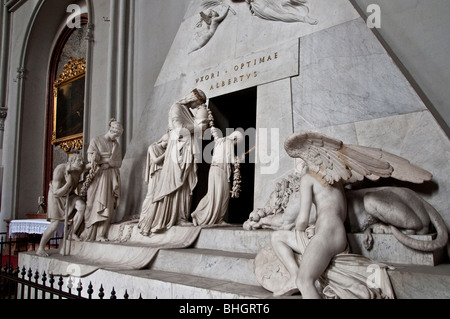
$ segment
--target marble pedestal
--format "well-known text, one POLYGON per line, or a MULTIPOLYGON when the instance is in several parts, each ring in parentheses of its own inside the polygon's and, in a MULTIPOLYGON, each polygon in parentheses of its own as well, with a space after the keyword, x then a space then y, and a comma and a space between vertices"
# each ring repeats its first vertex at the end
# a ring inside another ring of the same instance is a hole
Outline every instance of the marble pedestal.
MULTIPOLYGON (((372 234, 374 241, 373 248, 369 251, 365 249, 363 244, 364 240, 364 233, 354 233, 352 234, 348 234, 347 236, 352 253, 359 254, 380 262, 398 264, 403 264, 429 266, 434 266, 440 264, 445 259, 445 252, 444 248, 433 252, 425 252, 414 250, 403 245, 391 234, 372 234)), ((431 235, 412 235, 413 238, 426 241, 432 240, 433 236, 431 235)))
MULTIPOLYGON (((106 269, 94 261, 83 260, 75 256, 61 256, 58 251, 51 251, 51 257, 39 257, 32 253, 21 253, 19 257, 19 265, 50 274, 53 269, 66 270, 65 287, 70 277, 77 285, 80 279, 85 290, 91 282, 96 292, 102 284, 107 296, 114 288, 119 299, 127 292, 131 299, 141 298, 148 299, 259 299, 273 298, 273 294, 259 285, 254 276, 254 263, 257 253, 270 242, 271 231, 264 230, 254 231, 245 231, 240 226, 202 229, 195 241, 187 248, 161 249, 147 266, 132 270, 123 265, 114 269, 106 269)), ((421 266, 401 266, 389 271, 395 293, 398 298, 450 298, 447 288, 450 284, 450 265, 442 264, 437 267, 421 266), (415 287, 421 287, 420 293, 410 291, 415 287)), ((72 251, 93 250, 109 255, 126 256, 145 254, 152 254, 152 247, 147 244, 123 241, 106 243, 73 243, 72 251)), ((133 234, 133 226, 129 223, 130 233, 133 234)), ((301 299, 300 294, 289 298, 301 299)))

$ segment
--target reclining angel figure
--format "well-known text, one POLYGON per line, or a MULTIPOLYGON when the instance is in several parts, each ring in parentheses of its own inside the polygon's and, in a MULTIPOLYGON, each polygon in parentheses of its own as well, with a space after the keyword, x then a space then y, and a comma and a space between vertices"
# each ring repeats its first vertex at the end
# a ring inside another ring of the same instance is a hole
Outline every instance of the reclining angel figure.
MULTIPOLYGON (((354 190, 346 190, 347 212, 346 225, 350 233, 365 232, 365 249, 370 250, 373 244, 372 231, 376 233, 392 233, 401 243, 410 248, 421 251, 434 251, 445 246, 448 240, 448 232, 444 221, 434 207, 427 202, 413 190, 402 187, 376 187, 354 190), (432 241, 418 240, 411 238, 406 234, 428 234, 433 231, 437 232, 437 237, 432 241)), ((412 164, 407 160, 379 149, 353 145, 344 145, 342 142, 320 134, 308 132, 295 134, 286 143, 289 149, 288 153, 299 161, 309 157, 315 160, 308 165, 321 174, 325 174, 328 183, 340 183, 347 185, 366 178, 373 181, 377 181, 382 177, 390 177, 403 181, 419 184, 432 179, 432 174, 412 164), (381 164, 385 165, 384 173, 371 171, 375 169, 374 165, 381 164), (295 137, 300 141, 297 147, 294 143, 295 137)), ((295 173, 296 178, 291 182, 293 191, 281 214, 273 214, 269 212, 262 214, 259 208, 250 214, 249 220, 243 225, 246 230, 264 228, 278 230, 282 229, 289 230, 293 228, 300 206, 300 196, 298 179, 299 173, 295 173)))
MULTIPOLYGON (((299 211, 293 225, 293 230, 282 230, 272 233, 272 246, 275 253, 291 275, 291 282, 277 294, 282 295, 289 294, 298 289, 306 299, 319 297, 314 283, 326 270, 330 262, 335 256, 344 252, 347 247, 345 223, 348 210, 344 185, 365 179, 376 180, 389 177, 413 183, 421 183, 432 179, 431 174, 406 160, 382 150, 354 145, 346 145, 341 141, 313 132, 300 132, 292 135, 285 141, 285 149, 289 156, 303 160, 300 170, 299 195, 299 211), (310 226, 310 216, 314 204, 316 213, 314 227, 310 226), (298 267, 294 257, 294 252, 302 255, 301 267, 298 267)), ((421 241, 413 240, 396 228, 397 216, 391 216, 392 211, 383 196, 372 196, 366 208, 377 219, 389 225, 392 232, 397 238, 421 247, 421 241)), ((441 230, 436 241, 439 245, 446 244, 449 236, 446 228, 441 230)), ((409 213, 407 205, 397 205, 398 214, 407 216, 409 213)), ((431 220, 440 220, 437 224, 444 225, 441 217, 436 213, 431 220)), ((289 229, 289 222, 283 221, 278 229, 289 229)))

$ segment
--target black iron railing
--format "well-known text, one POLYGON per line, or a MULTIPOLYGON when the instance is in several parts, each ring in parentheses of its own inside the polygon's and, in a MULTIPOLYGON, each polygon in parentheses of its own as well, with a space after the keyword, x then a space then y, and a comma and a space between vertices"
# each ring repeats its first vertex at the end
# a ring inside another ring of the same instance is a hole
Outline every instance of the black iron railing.
MULTIPOLYGON (((52 274, 48 275, 44 272, 42 275, 37 271, 27 270, 24 266, 22 269, 4 266, 0 270, 0 299, 95 299, 95 291, 91 282, 88 286, 86 292, 83 297, 84 288, 80 279, 77 284, 70 277, 65 287, 63 276, 56 277, 52 274)), ((102 284, 97 292, 98 299, 105 299, 106 295, 102 284)), ((109 299, 118 299, 114 287, 110 293, 109 299)), ((126 290, 123 296, 124 299, 129 299, 128 291, 126 290)))
MULTIPOLYGON (((54 274, 40 273, 24 267, 20 268, 17 265, 17 254, 22 251, 36 250, 35 249, 35 239, 28 236, 23 238, 7 239, 7 233, 0 233, 0 254, 2 262, 0 265, 0 299, 93 299, 97 297, 102 300, 107 296, 102 284, 95 293, 92 283, 88 284, 86 291, 80 278, 76 284, 73 277, 69 277, 65 285, 63 276, 55 278, 54 274)), ((55 237, 50 240, 48 244, 49 248, 54 247, 58 247, 60 241, 64 239, 60 237, 55 237)), ((114 287, 110 293, 109 299, 118 299, 114 287)), ((126 290, 123 296, 124 299, 129 299, 128 291, 126 290)), ((143 299, 141 295, 139 299, 143 299)))

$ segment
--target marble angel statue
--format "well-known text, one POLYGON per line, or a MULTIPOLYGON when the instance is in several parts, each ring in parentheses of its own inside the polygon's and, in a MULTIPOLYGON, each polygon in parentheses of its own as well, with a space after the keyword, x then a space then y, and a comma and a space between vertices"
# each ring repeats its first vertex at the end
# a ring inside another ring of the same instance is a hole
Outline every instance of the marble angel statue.
MULTIPOLYGON (((366 236, 365 248, 370 250, 373 243, 371 232, 386 233, 391 233, 405 246, 421 251, 433 251, 445 246, 448 240, 448 233, 445 223, 439 214, 434 208, 411 189, 400 187, 375 187, 356 190, 345 190, 343 199, 347 205, 346 224, 349 232, 365 232, 366 236), (438 236, 433 241, 423 241, 411 238, 407 234, 428 234, 434 228, 438 236)), ((286 141, 285 146, 287 153, 298 161, 303 161, 307 164, 308 170, 311 174, 316 174, 325 185, 334 186, 351 184, 365 179, 376 181, 382 178, 393 178, 401 181, 419 184, 432 180, 432 174, 412 164, 405 159, 382 150, 363 146, 345 144, 341 141, 313 132, 302 132, 294 134, 286 141)), ((290 229, 294 227, 300 205, 304 205, 301 199, 302 195, 298 173, 296 173, 297 178, 291 183, 294 190, 282 214, 263 214, 256 209, 244 226, 248 229, 266 228, 273 229, 290 229)))
MULTIPOLYGON (((360 277, 354 275, 355 272, 363 274, 365 268, 374 262, 362 256, 352 255, 348 252, 347 233, 345 227, 345 222, 347 215, 347 204, 343 181, 347 181, 352 178, 360 179, 367 176, 389 177, 393 171, 391 166, 387 162, 374 158, 370 160, 368 156, 360 163, 350 157, 345 158, 345 153, 355 155, 356 150, 345 150, 341 155, 335 153, 344 146, 337 141, 315 133, 298 133, 289 137, 285 143, 285 148, 289 156, 303 160, 297 161, 299 178, 298 186, 299 200, 298 214, 293 222, 293 228, 289 227, 273 232, 271 238, 271 246, 275 255, 288 272, 288 280, 273 293, 277 296, 291 295, 299 290, 304 299, 319 299, 323 297, 315 284, 320 278, 327 291, 331 290, 340 298, 351 296, 360 297, 393 298, 394 296, 387 272, 387 266, 382 268, 383 285, 372 291, 360 277), (337 270, 329 265, 335 265, 339 257, 339 262, 343 257, 346 262, 339 266, 337 272, 344 274, 333 284, 333 276, 327 277, 331 267, 331 274, 337 270), (315 207, 315 219, 311 225, 311 215, 315 207), (351 174, 353 166, 357 168, 356 174, 351 174), (354 270, 355 266, 359 266, 359 271, 354 270), (301 256, 301 261, 297 261, 297 256, 301 256)), ((258 263, 255 267, 255 273, 262 267, 258 263)))
MULTIPOLYGON (((388 265, 379 264, 363 256, 349 253, 345 223, 348 212, 348 205, 344 186, 366 178, 374 181, 389 177, 413 183, 421 183, 432 179, 431 174, 404 159, 379 149, 345 144, 341 141, 313 132, 300 132, 292 135, 285 141, 285 149, 289 156, 296 159, 299 180, 296 185, 298 195, 296 208, 297 214, 291 215, 291 220, 283 220, 279 225, 279 229, 271 235, 271 246, 274 254, 289 273, 282 286, 272 289, 277 296, 290 295, 299 290, 304 298, 321 298, 325 295, 334 298, 395 298, 387 271, 388 265), (367 285, 367 268, 375 264, 380 269, 378 285, 367 285), (323 288, 322 292, 316 288, 316 282, 320 283, 323 288), (315 208, 314 220, 310 217, 315 208)), ((387 224, 392 232, 400 241, 412 246, 423 247, 421 240, 414 240, 401 232, 398 228, 402 222, 410 223, 410 208, 405 202, 397 203, 396 192, 388 189, 382 194, 371 194, 364 205, 373 217, 387 224)), ((447 242, 448 233, 445 229, 435 242, 442 244, 447 242)), ((256 261, 255 275, 267 266, 256 261)), ((429 213, 433 220, 440 219, 439 214, 429 213)), ((417 209, 429 209, 424 205, 417 209)), ((271 277, 266 273, 263 278, 271 277)))

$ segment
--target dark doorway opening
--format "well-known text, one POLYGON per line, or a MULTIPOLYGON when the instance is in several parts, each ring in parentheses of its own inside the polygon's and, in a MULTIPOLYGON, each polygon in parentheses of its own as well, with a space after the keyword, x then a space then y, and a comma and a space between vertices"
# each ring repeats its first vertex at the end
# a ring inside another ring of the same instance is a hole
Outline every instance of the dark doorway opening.
MULTIPOLYGON (((222 132, 222 136, 228 135, 234 130, 239 130, 245 133, 245 152, 242 147, 235 149, 237 155, 246 156, 244 161, 240 164, 241 182, 241 192, 239 198, 230 198, 227 215, 226 213, 224 220, 231 224, 243 224, 248 218, 253 209, 254 195, 255 165, 255 151, 245 155, 246 151, 251 150, 255 145, 256 112, 257 110, 257 87, 248 89, 217 97, 210 99, 210 108, 215 120, 215 126, 222 132)), ((193 195, 192 206, 191 211, 194 211, 200 201, 208 190, 208 177, 210 164, 203 160, 198 166, 198 183, 193 195)), ((203 139, 203 148, 209 145, 213 139, 203 139)), ((233 177, 231 177, 229 182, 233 183, 233 177)))

